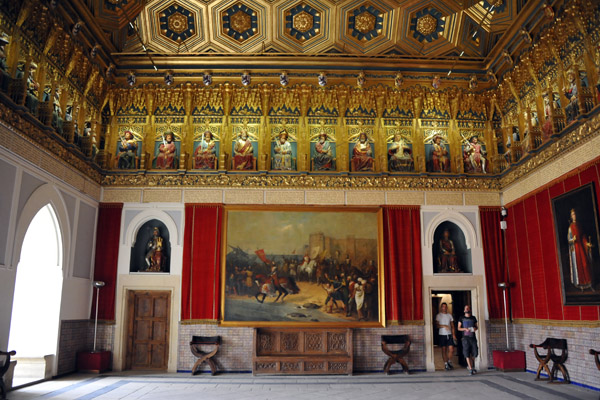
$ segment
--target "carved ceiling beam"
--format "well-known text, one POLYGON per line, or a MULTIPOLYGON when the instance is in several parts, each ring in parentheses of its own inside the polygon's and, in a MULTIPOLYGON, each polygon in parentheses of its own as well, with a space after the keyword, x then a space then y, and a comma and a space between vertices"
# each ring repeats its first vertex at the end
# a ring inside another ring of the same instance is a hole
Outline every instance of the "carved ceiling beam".
MULTIPOLYGON (((524 5, 522 10, 512 22, 507 32, 519 32, 531 15, 539 5, 539 2, 535 1, 529 1, 524 5)), ((496 60, 501 57, 502 53, 513 39, 515 35, 504 34, 486 59, 485 70, 491 69, 495 61, 496 60)))

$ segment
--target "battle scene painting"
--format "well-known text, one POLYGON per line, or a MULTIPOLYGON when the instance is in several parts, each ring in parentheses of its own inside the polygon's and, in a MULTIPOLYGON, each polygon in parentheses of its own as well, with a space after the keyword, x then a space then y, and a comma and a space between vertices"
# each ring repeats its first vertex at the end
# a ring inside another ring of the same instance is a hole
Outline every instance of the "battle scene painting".
POLYGON ((227 207, 224 225, 222 319, 222 324, 233 326, 303 325, 310 326, 383 326, 383 267, 381 236, 381 210, 377 208, 334 208, 298 207, 282 209, 227 207))

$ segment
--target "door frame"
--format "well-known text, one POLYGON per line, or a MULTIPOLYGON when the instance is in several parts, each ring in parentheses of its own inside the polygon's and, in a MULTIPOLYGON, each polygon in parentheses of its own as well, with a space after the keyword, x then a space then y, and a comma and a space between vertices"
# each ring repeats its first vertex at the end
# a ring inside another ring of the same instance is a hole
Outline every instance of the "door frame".
POLYGON ((114 371, 122 371, 125 367, 127 336, 127 305, 128 291, 170 291, 169 336, 168 365, 168 372, 177 372, 177 359, 179 327, 180 304, 181 292, 181 280, 179 276, 162 274, 158 277, 156 273, 152 274, 141 274, 135 274, 119 275, 117 279, 116 308, 114 331, 113 368, 114 371))
POLYGON ((479 355, 475 361, 475 368, 479 370, 488 370, 488 342, 486 324, 485 297, 485 284, 482 276, 470 276, 466 277, 456 276, 433 277, 429 276, 424 276, 424 280, 423 295, 428 300, 424 302, 425 344, 424 342, 426 367, 428 372, 435 372, 434 355, 434 347, 433 336, 435 333, 435 328, 433 323, 432 306, 431 299, 434 291, 470 291, 471 295, 471 305, 473 313, 478 320, 478 329, 477 338, 479 350, 479 355))
MULTIPOLYGON (((166 363, 164 369, 168 371, 169 361, 169 353, 171 346, 170 340, 171 306, 172 298, 171 300, 172 293, 168 290, 157 290, 152 289, 148 290, 127 290, 126 301, 125 325, 126 327, 126 340, 124 348, 125 352, 123 369, 130 370, 134 369, 132 365, 133 345, 134 327, 135 305, 134 301, 136 293, 148 293, 165 294, 168 296, 168 300, 166 318, 167 318, 166 327, 167 331, 165 335, 167 348, 165 353, 166 359, 166 363)), ((145 368, 148 370, 152 370, 157 368, 145 368)), ((160 368, 156 370, 163 370, 163 368, 160 368)))

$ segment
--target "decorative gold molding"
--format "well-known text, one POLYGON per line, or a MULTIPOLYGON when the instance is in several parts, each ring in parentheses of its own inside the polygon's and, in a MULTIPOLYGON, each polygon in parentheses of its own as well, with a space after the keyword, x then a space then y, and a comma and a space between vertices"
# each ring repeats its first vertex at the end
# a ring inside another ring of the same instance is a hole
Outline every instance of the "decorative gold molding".
POLYGON ((101 174, 90 166, 87 162, 73 154, 72 152, 39 128, 2 103, 0 103, 0 118, 14 133, 19 135, 20 137, 42 149, 44 149, 65 163, 87 176, 95 182, 100 184, 101 178, 101 174))
MULTIPOLYGON (((600 321, 587 321, 565 320, 536 319, 528 318, 523 318, 521 319, 513 319, 512 324, 516 324, 523 325, 527 324, 532 325, 556 326, 565 327, 574 327, 595 328, 600 327, 600 321)), ((504 319, 490 319, 490 323, 500 323, 504 324, 504 319)))
POLYGON ((413 326, 424 326, 426 321, 422 320, 399 320, 401 321, 395 320, 386 320, 386 327, 395 326, 404 326, 408 325, 413 326))
POLYGON ((501 191, 498 178, 477 177, 479 178, 451 177, 440 178, 425 176, 357 176, 285 175, 237 175, 223 173, 212 175, 149 175, 141 173, 137 175, 106 175, 102 180, 102 186, 141 187, 155 187, 159 186, 180 187, 223 187, 246 188, 304 188, 327 189, 370 189, 374 190, 389 189, 397 189, 428 190, 437 191, 444 190, 501 191))
POLYGON ((213 325, 217 326, 219 325, 219 321, 218 320, 208 319, 192 319, 190 320, 186 320, 180 321, 180 325, 213 325))
POLYGON ((583 145, 591 139, 600 133, 600 114, 597 114, 590 119, 574 129, 570 132, 536 154, 532 156, 529 160, 510 171, 500 179, 500 187, 503 189, 532 173, 539 168, 553 161, 556 157, 583 145))

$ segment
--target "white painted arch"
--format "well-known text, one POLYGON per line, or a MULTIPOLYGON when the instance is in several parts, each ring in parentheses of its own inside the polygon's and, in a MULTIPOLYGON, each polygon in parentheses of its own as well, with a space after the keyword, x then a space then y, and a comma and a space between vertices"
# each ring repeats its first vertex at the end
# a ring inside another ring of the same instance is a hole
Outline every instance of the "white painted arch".
POLYGON ((476 229, 468 218, 467 218, 460 212, 453 210, 447 210, 445 211, 441 211, 433 218, 432 218, 427 227, 425 227, 423 247, 432 248, 434 241, 434 233, 441 223, 446 222, 453 222, 460 228, 465 236, 466 247, 469 249, 480 246, 476 229))
POLYGON ((65 202, 59 190, 53 184, 44 184, 38 188, 31 194, 18 218, 15 235, 11 266, 16 268, 20 260, 22 246, 27 230, 38 211, 47 205, 51 206, 58 222, 62 245, 62 260, 57 260, 57 265, 62 265, 63 277, 67 277, 67 267, 69 264, 69 259, 71 243, 71 222, 69 218, 65 202))
POLYGON ((169 231, 169 236, 171 245, 180 245, 180 239, 177 225, 171 216, 162 210, 153 208, 149 209, 144 209, 132 219, 127 227, 125 227, 125 233, 123 236, 122 244, 127 246, 134 247, 137 234, 142 225, 153 219, 157 219, 164 223, 169 231))

